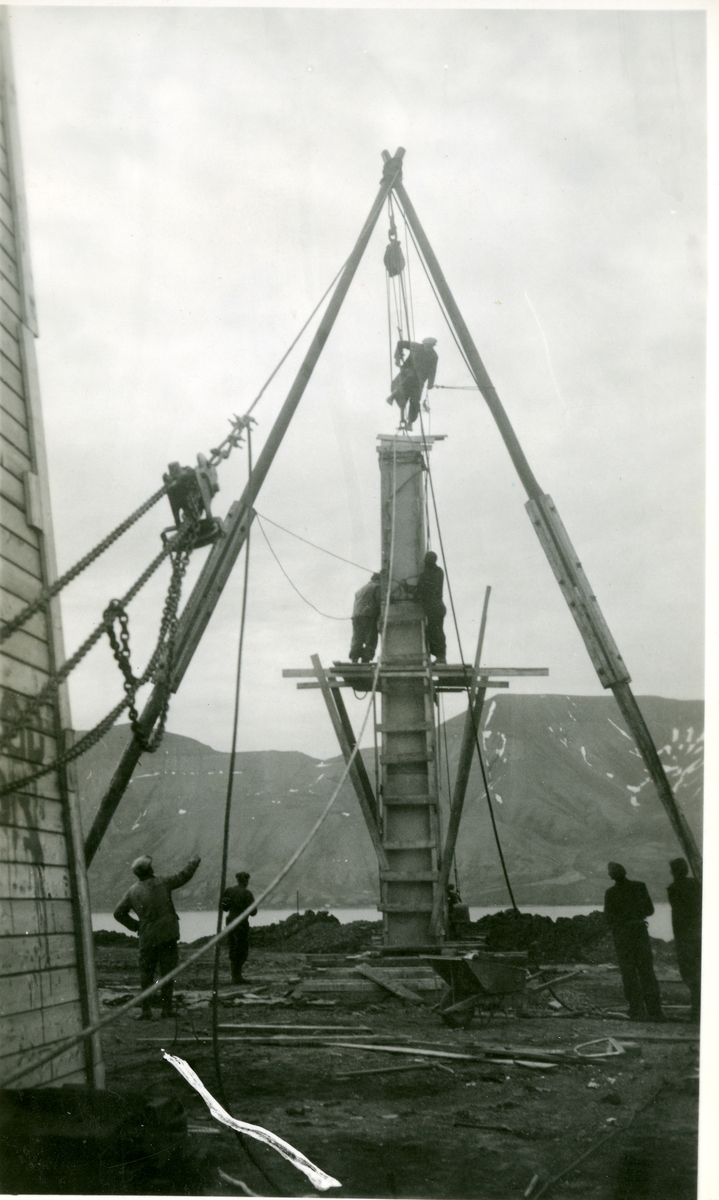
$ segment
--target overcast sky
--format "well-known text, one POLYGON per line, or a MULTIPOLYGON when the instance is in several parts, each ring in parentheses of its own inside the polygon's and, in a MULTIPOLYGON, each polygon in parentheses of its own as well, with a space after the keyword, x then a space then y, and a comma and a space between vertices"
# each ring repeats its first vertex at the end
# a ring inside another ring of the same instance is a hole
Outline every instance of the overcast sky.
MULTIPOLYGON (((10 10, 40 333, 38 349, 60 570, 65 569, 158 487, 169 460, 192 463, 226 434, 228 415, 245 410, 348 255, 378 189, 382 149, 406 146, 405 184, 538 480, 558 506, 640 694, 693 698, 703 695, 703 610, 705 202, 705 32, 702 12, 611 12, 36 8, 10 10)), ((485 586, 493 586, 484 664, 549 667, 549 679, 513 684, 513 689, 601 695, 601 687, 524 510, 526 498, 488 411, 478 393, 446 390, 432 394, 431 430, 448 436, 432 453, 434 483, 465 655, 472 656, 485 586)), ((331 337, 256 506, 262 515, 370 569, 379 564, 377 433, 390 433, 388 339, 383 255, 388 223, 383 215, 331 337)), ((347 657, 351 623, 321 617, 293 591, 254 527, 240 748, 337 753, 320 697, 281 679, 281 668, 347 657)), ((171 710, 168 728, 226 750, 229 745, 241 578, 236 569, 171 710)), ((63 611, 68 654, 154 555, 171 514, 165 502, 64 594, 63 611)), ((266 525, 273 547, 296 586, 322 613, 346 618, 365 575, 266 525)), ((71 697, 75 726, 89 729, 121 696, 119 675, 105 643, 72 678, 71 697)), ((471 383, 416 263, 411 259, 416 335, 438 337, 439 384, 471 383)), ((140 667, 156 637, 167 572, 131 607, 132 645, 140 667)), ((305 340, 256 409, 258 452, 298 367, 305 340)), ((241 451, 221 471, 220 516, 240 492, 247 461, 241 451)), ((450 631, 449 658, 459 655, 450 631)))

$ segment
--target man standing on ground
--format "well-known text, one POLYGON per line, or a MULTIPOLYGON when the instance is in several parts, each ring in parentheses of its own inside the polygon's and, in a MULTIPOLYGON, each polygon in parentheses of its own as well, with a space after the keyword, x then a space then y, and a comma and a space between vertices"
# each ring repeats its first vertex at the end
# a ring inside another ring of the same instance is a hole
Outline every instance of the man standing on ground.
POLYGON ((437 554, 429 550, 424 557, 424 566, 414 590, 414 598, 423 607, 427 620, 426 632, 429 654, 435 656, 435 663, 446 664, 446 642, 443 625, 446 608, 442 600, 444 573, 437 563, 437 554))
POLYGON ((655 910, 645 883, 628 880, 625 868, 619 863, 609 862, 608 875, 616 882, 605 893, 604 916, 612 932, 631 1020, 664 1021, 658 984, 654 974, 652 953, 646 920, 655 910))
POLYGON ((380 607, 380 573, 374 573, 370 581, 357 591, 355 595, 352 618, 352 642, 350 650, 350 661, 368 663, 372 661, 376 650, 379 630, 380 607))
MULTIPOLYGON (((222 910, 227 913, 226 925, 230 924, 246 910, 254 905, 254 897, 247 887, 250 876, 247 872, 236 873, 237 886, 225 888, 222 898, 222 910)), ((232 980, 233 984, 244 983, 242 971, 249 954, 249 927, 247 917, 228 936, 228 946, 232 980)), ((249 915, 254 915, 258 910, 253 906, 249 915)))
MULTIPOLYGON (((182 870, 172 876, 158 877, 154 874, 151 856, 144 855, 134 861, 131 868, 138 881, 131 886, 115 910, 114 918, 128 929, 139 934, 141 991, 143 991, 178 965, 179 919, 175 910, 171 893, 188 882, 193 876, 201 860, 199 856, 194 856, 182 870), (138 919, 131 916, 132 911, 138 919)), ((172 1016, 173 981, 171 980, 161 988, 162 1017, 172 1016)), ((140 1019, 151 1020, 152 998, 147 998, 142 1004, 140 1019)))
POLYGON ((696 1022, 700 1020, 701 966, 702 904, 701 886, 698 880, 688 877, 689 868, 685 859, 677 858, 669 863, 674 881, 667 889, 671 908, 675 950, 681 978, 690 991, 691 1003, 691 1021, 696 1022))

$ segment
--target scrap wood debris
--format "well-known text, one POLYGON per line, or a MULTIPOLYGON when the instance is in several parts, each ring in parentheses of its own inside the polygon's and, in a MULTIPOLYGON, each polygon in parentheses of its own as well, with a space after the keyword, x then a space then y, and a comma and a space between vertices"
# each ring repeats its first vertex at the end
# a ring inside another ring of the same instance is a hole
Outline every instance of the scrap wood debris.
POLYGON ((342 1187, 341 1183, 315 1165, 299 1151, 270 1131, 258 1126, 238 1120, 228 1114, 212 1095, 186 1061, 162 1050, 162 1057, 176 1068, 179 1072, 204 1100, 211 1114, 219 1121, 239 1133, 249 1136, 274 1149, 295 1167, 306 1175, 318 1190, 324 1191, 332 1187, 342 1187))

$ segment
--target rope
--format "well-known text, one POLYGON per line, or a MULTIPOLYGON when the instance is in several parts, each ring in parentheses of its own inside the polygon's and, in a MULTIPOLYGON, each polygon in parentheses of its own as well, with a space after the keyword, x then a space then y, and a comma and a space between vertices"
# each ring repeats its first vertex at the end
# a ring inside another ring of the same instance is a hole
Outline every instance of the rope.
POLYGON ((249 416, 272 381, 296 345, 344 270, 348 260, 345 260, 339 270, 297 335, 264 384, 248 409, 245 416, 249 416))
POLYGON ((166 484, 140 506, 123 522, 92 550, 88 553, 69 570, 49 587, 43 590, 37 598, 29 604, 12 620, 3 624, 0 634, 0 644, 7 639, 89 566, 140 518, 169 490, 166 484))
MULTIPOLYGON (((0 1082, 0 1088, 6 1087, 29 1073, 38 1069, 123 1016, 185 971, 222 941, 274 892, 310 844, 324 822, 349 775, 356 756, 359 752, 360 744, 372 706, 370 701, 355 745, 334 791, 322 812, 306 836, 270 884, 260 895, 255 902, 187 959, 125 1004, 59 1044, 51 1051, 29 1065, 24 1065, 0 1082)), ((392 534, 390 544, 389 575, 391 580, 394 558, 396 501, 394 497, 396 474, 396 456, 395 452, 393 476, 392 534)), ((388 586, 382 629, 382 643, 383 647, 389 613, 390 591, 388 586)), ((371 699, 376 695, 382 659, 381 653, 374 671, 371 699)))
POLYGON ((302 600, 324 618, 339 621, 350 621, 352 617, 340 617, 325 613, 320 610, 300 592, 284 568, 272 546, 262 525, 262 522, 256 514, 259 526, 266 543, 270 551, 281 571, 293 589, 302 600))
POLYGON ((368 573, 373 574, 372 569, 365 567, 324 548, 297 534, 255 510, 255 515, 259 517, 291 536, 332 557, 368 573))
MULTIPOLYGON (((470 719, 472 723, 475 746, 482 776, 496 846, 503 874, 513 909, 519 912, 511 885, 502 848, 492 803, 490 790, 480 745, 473 711, 470 681, 467 679, 470 719)), ((436 500, 421 407, 419 413, 421 434, 425 447, 425 458, 440 549, 444 568, 453 620, 460 656, 460 660, 464 665, 464 657, 454 601, 448 571, 436 500)), ((405 229, 409 231, 420 262, 453 338, 471 374, 471 369, 446 312, 437 293, 405 216, 405 229)))

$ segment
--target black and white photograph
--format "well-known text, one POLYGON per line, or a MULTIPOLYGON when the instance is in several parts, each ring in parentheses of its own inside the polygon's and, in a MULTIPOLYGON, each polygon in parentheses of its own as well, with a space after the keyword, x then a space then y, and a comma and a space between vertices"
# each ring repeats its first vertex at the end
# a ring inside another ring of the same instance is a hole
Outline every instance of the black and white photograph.
POLYGON ((716 821, 703 812, 707 691, 707 794, 716 789, 716 486, 710 200, 718 191, 709 141, 716 109, 716 11, 709 7, 287 7, 11 4, 0 12, 0 1191, 10 1195, 310 1196, 379 1200, 717 1200, 711 1112, 719 1048, 711 1001, 719 980, 702 914, 716 910, 716 821))

